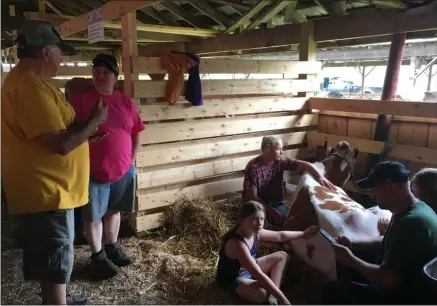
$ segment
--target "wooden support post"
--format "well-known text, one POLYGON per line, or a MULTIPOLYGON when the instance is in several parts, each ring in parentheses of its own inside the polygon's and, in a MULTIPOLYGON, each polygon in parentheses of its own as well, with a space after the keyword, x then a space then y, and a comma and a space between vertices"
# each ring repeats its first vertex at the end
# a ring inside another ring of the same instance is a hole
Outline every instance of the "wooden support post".
POLYGON ((432 64, 429 68, 428 75, 427 90, 428 91, 432 90, 431 89, 431 84, 433 73, 433 68, 432 64))
MULTIPOLYGON (((122 67, 124 74, 124 92, 127 96, 132 97, 134 96, 134 90, 133 81, 139 80, 139 76, 137 73, 133 73, 133 57, 138 56, 137 33, 136 24, 136 10, 128 13, 121 16, 121 20, 122 44, 122 55, 123 60, 122 67)), ((135 232, 136 228, 136 219, 137 213, 133 213, 129 214, 129 224, 131 229, 135 232)), ((135 100, 136 105, 139 106, 139 101, 135 100)), ((138 204, 136 204, 136 212, 138 207, 138 204)))
MULTIPOLYGON (((314 39, 314 23, 311 21, 301 24, 301 33, 299 49, 299 61, 316 61, 316 43, 314 39)), ((306 74, 299 74, 299 79, 307 79, 311 77, 306 74)), ((309 96, 309 94, 303 92, 297 94, 301 97, 309 96)))
POLYGON ((133 86, 133 81, 138 80, 138 74, 133 74, 133 68, 132 57, 138 56, 137 36, 136 23, 136 11, 125 14, 121 17, 122 31, 122 42, 123 64, 122 64, 124 75, 124 93, 130 97, 134 97, 133 86))
POLYGON ((388 64, 384 82, 383 92, 382 93, 381 100, 391 100, 395 99, 398 82, 399 77, 400 69, 402 62, 405 44, 406 37, 406 33, 398 33, 393 35, 393 37, 389 53, 388 64))
MULTIPOLYGON (((397 88, 400 70, 402 63, 403 56, 406 38, 406 33, 398 33, 393 35, 392 42, 390 48, 387 68, 386 72, 381 100, 393 100, 396 95, 397 88)), ((391 115, 385 115, 379 114, 377 120, 373 140, 378 141, 386 142, 388 139, 391 120, 391 115)), ((369 169, 379 162, 381 156, 372 154, 369 157, 369 162, 368 169, 369 169)))
POLYGON ((39 13, 45 13, 45 0, 38 0, 38 9, 39 13))

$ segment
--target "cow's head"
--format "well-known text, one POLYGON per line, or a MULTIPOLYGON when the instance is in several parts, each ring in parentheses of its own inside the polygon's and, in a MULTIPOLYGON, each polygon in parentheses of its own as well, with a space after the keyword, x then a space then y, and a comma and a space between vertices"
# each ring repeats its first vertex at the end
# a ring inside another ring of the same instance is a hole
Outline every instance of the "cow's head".
POLYGON ((325 176, 334 184, 339 187, 343 187, 344 185, 349 179, 352 173, 359 152, 358 148, 352 149, 350 145, 347 141, 341 141, 333 148, 328 146, 327 140, 324 144, 324 154, 322 162, 325 166, 325 176))

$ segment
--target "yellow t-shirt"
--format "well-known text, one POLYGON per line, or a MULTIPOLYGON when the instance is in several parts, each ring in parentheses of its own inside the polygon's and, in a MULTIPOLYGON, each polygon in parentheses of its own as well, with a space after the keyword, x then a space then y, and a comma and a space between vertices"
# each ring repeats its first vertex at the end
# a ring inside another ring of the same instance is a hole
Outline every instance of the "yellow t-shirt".
POLYGON ((7 74, 2 87, 1 115, 2 127, 1 126, 2 179, 8 204, 9 211, 14 214, 32 213, 80 207, 88 203, 89 165, 89 148, 86 142, 65 156, 54 153, 38 142, 35 137, 44 134, 56 131, 64 130, 74 121, 75 115, 74 110, 65 100, 61 92, 55 87, 25 67, 25 63, 20 63, 7 74))

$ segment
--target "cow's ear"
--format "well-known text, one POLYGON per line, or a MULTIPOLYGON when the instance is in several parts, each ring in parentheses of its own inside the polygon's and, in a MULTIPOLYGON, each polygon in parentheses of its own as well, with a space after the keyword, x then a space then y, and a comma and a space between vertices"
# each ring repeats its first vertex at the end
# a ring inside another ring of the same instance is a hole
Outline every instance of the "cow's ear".
POLYGON ((335 153, 335 148, 330 147, 328 148, 329 152, 328 150, 329 154, 331 154, 335 153))
POLYGON ((354 159, 358 159, 357 158, 359 154, 359 150, 360 149, 356 148, 353 150, 353 153, 354 159))

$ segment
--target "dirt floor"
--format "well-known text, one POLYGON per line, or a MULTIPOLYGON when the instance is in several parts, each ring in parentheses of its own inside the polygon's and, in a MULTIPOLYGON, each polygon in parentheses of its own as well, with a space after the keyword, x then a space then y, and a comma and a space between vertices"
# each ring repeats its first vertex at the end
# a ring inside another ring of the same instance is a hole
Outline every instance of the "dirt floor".
MULTIPOLYGON (((217 250, 210 250, 201 254, 195 250, 202 248, 202 240, 210 236, 203 234, 208 231, 201 228, 196 240, 179 240, 178 235, 169 235, 169 231, 164 229, 139 238, 128 234, 127 224, 123 224, 121 243, 127 252, 134 257, 135 263, 129 267, 123 268, 121 273, 113 279, 104 281, 92 281, 87 273, 90 253, 87 246, 78 246, 75 250, 75 265, 69 290, 74 293, 84 293, 89 299, 89 304, 245 304, 223 292, 215 286, 213 281, 217 259, 217 250), (198 246, 190 244, 199 242, 198 246), (185 243, 186 249, 181 246, 185 243)), ((39 293, 38 284, 23 281, 21 269, 22 251, 13 237, 14 225, 10 217, 6 218, 2 217, 1 304, 41 304, 39 293)), ((283 289, 292 304, 304 304, 317 296, 323 283, 323 277, 311 268, 292 257, 287 273, 283 289)), ((265 246, 260 249, 260 256, 280 248, 280 246, 265 246)), ((186 232, 188 228, 178 225, 186 232)))

